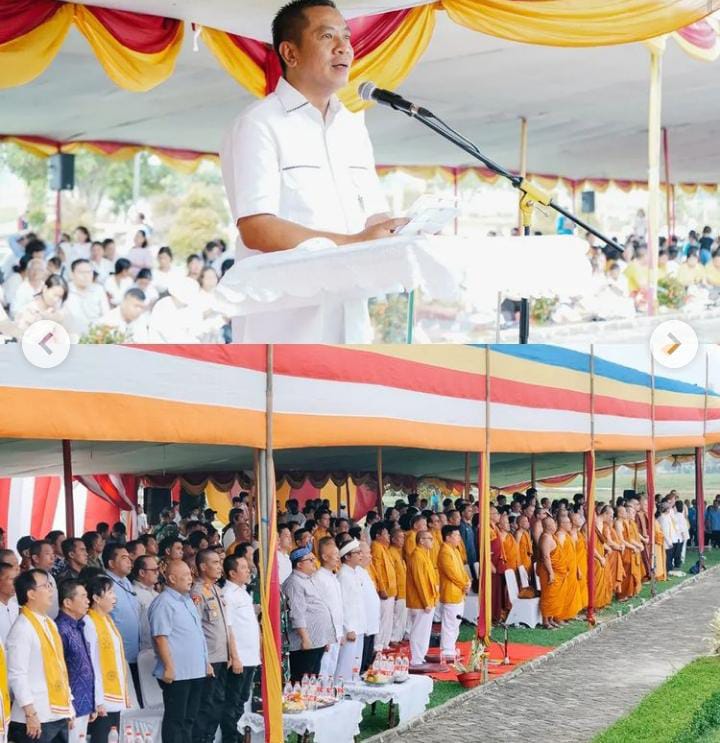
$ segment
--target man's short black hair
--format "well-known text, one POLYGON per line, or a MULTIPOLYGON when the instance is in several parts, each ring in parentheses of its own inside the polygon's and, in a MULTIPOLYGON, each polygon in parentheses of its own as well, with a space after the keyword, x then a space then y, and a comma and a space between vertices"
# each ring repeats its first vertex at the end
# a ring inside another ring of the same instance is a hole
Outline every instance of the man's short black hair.
POLYGON ((107 568, 109 567, 109 563, 115 560, 117 553, 122 550, 126 550, 126 546, 117 542, 108 542, 103 549, 102 560, 103 565, 107 568))
POLYGON ((72 579, 68 579, 60 582, 58 586, 58 599, 60 608, 63 609, 63 603, 65 599, 73 599, 76 591, 82 584, 79 580, 72 579))
POLYGON ((386 523, 382 521, 378 521, 373 523, 370 529, 370 536, 372 541, 374 541, 380 536, 383 531, 389 531, 386 523))
POLYGON ((311 7, 324 7, 337 8, 333 0, 292 0, 279 10, 273 21, 272 26, 273 47, 280 61, 283 76, 286 72, 286 66, 279 51, 281 43, 288 41, 300 46, 302 34, 308 24, 308 20, 305 14, 305 10, 311 7))
POLYGON ((453 525, 448 524, 443 526, 441 532, 443 541, 445 541, 448 536, 455 532, 459 532, 460 530, 459 526, 453 525))
POLYGON ((182 540, 176 535, 174 536, 169 536, 162 539, 159 545, 158 549, 160 557, 165 557, 167 552, 177 543, 182 544, 182 540))
MULTIPOLYGON (((130 297, 134 298, 142 302, 145 302, 146 298, 145 292, 143 290, 136 287, 132 287, 126 291, 124 295, 123 299, 130 297)), ((138 277, 143 278, 138 275, 138 277)))
POLYGON ((18 575, 14 582, 18 605, 23 606, 27 603, 29 590, 34 590, 37 583, 35 575, 38 575, 47 579, 49 574, 44 569, 33 568, 18 575))
POLYGON ((71 537, 64 540, 61 544, 61 549, 64 557, 67 561, 69 559, 70 555, 75 549, 78 542, 84 544, 83 539, 71 537))

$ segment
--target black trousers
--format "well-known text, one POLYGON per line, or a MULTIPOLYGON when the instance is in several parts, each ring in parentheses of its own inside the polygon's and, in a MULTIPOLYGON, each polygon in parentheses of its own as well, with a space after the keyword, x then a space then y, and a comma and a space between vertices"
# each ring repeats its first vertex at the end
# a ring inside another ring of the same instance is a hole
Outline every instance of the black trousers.
POLYGON ((321 665, 322 657, 325 651, 324 645, 322 647, 305 650, 290 651, 289 656, 291 683, 301 682, 303 675, 319 674, 321 665))
POLYGON ((176 681, 170 684, 158 681, 162 690, 164 707, 162 723, 162 743, 196 743, 193 734, 193 726, 198 716, 204 682, 205 678, 176 681))
POLYGON ((201 696, 199 713, 193 727, 193 743, 212 743, 217 729, 222 718, 225 701, 225 691, 227 675, 227 661, 212 664, 214 676, 207 676, 204 680, 201 696))
POLYGON ((141 690, 140 679, 139 674, 138 667, 137 663, 128 663, 129 668, 131 673, 132 680, 138 702, 138 704, 141 708, 144 707, 141 690))
POLYGON ((39 738, 31 738, 26 733, 26 725, 15 722, 11 722, 8 729, 8 740, 12 743, 68 743, 69 737, 69 721, 66 719, 41 724, 41 734, 39 738))
POLYGON ((373 663, 375 653, 374 648, 375 635, 364 635, 363 651, 361 663, 361 673, 364 673, 373 663))
POLYGON ((720 531, 715 530, 710 533, 710 540, 712 547, 716 548, 720 548, 720 531))
POLYGON ((88 726, 87 732, 91 739, 95 743, 107 743, 109 734, 112 727, 116 728, 119 738, 123 731, 120 730, 120 712, 110 712, 104 717, 98 717, 91 723, 88 726))
POLYGON ((225 692, 225 705, 221 722, 222 743, 240 743, 242 736, 238 733, 237 724, 242 715, 243 707, 251 695, 256 672, 258 666, 244 666, 242 674, 234 674, 231 669, 227 672, 225 692))

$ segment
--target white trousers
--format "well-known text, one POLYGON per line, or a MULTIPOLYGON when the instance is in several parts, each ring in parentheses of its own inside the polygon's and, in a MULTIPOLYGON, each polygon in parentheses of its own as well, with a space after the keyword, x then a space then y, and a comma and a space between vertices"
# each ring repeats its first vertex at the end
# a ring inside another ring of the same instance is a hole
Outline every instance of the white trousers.
POLYGON ((374 649, 376 652, 383 651, 389 647, 393 626, 395 598, 391 597, 380 601, 380 627, 375 636, 374 649))
POLYGON ((356 668, 359 675, 363 650, 364 634, 358 634, 355 641, 350 641, 346 639, 345 643, 339 647, 337 663, 335 674, 336 678, 342 677, 344 682, 351 681, 353 674, 353 669, 356 668))
POLYGON ((321 662, 320 674, 327 676, 334 676, 338 661, 338 656, 341 645, 337 642, 330 645, 328 650, 323 655, 321 662))
POLYGON ((69 743, 79 743, 81 740, 84 743, 89 720, 89 715, 83 715, 85 716, 75 718, 73 729, 69 730, 69 743), (82 739, 80 737, 82 735, 82 739))
POLYGON ((406 629, 407 617, 406 599, 396 598, 393 613, 393 625, 390 640, 393 642, 401 642, 404 637, 406 629))
POLYGON ((460 626, 464 608, 464 603, 446 604, 444 603, 440 605, 441 611, 441 653, 446 659, 455 658, 456 648, 456 644, 459 633, 460 626))
POLYGON ((421 665, 425 663, 425 657, 428 653, 432 629, 433 617, 433 610, 426 612, 422 609, 409 609, 408 613, 412 623, 410 633, 410 645, 411 657, 410 661, 411 665, 421 665))

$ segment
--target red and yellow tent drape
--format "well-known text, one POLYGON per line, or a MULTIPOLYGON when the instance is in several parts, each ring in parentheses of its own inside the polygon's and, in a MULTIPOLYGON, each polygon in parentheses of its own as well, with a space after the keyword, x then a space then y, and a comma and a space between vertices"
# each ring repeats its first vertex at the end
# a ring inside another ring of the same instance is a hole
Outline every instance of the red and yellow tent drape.
POLYGON ((122 11, 54 0, 4 0, 0 6, 0 88, 22 85, 40 75, 50 64, 61 47, 73 23, 87 40, 111 80, 119 86, 132 91, 146 91, 161 83, 172 74, 183 37, 183 24, 180 20, 127 11, 122 11))
POLYGON ((27 135, 0 135, 0 143, 6 142, 15 144, 31 154, 42 157, 46 157, 59 152, 70 153, 85 151, 104 156, 112 160, 123 161, 130 159, 140 151, 155 155, 167 166, 184 173, 193 173, 205 159, 214 162, 220 161, 216 153, 164 147, 147 146, 138 144, 97 140, 83 140, 62 142, 43 137, 27 135))
MULTIPOLYGON (((353 109, 361 106, 353 91, 358 81, 371 78, 383 87, 395 88, 407 75, 426 48, 433 32, 436 12, 446 12, 453 21, 472 30, 514 41, 539 45, 576 47, 611 45, 642 41, 676 32, 676 40, 701 59, 717 57, 718 45, 714 24, 703 20, 713 12, 713 3, 701 0, 568 0, 441 0, 350 20, 357 60, 352 73, 353 84, 341 96, 353 109)), ((183 37, 184 22, 176 19, 57 0, 1 0, 0 5, 0 88, 21 85, 40 75, 55 57, 73 23, 85 37, 111 79, 120 86, 133 91, 147 91, 171 75, 183 37)), ((261 96, 274 89, 279 72, 278 62, 268 45, 261 41, 205 27, 201 33, 206 43, 231 75, 255 95, 261 96)))

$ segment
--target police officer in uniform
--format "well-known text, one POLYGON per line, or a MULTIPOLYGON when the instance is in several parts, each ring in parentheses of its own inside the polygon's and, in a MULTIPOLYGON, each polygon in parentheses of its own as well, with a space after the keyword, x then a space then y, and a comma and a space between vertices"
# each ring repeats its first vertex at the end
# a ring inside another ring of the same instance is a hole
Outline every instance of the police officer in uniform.
POLYGON ((193 727, 192 741, 199 743, 212 743, 222 716, 225 699, 227 672, 242 673, 242 665, 238 656, 229 617, 227 613, 221 592, 215 584, 222 574, 222 565, 219 554, 213 549, 203 549, 196 554, 196 565, 199 577, 191 589, 191 598, 199 613, 208 651, 208 661, 212 668, 213 674, 206 677, 202 692, 199 713, 193 727))

